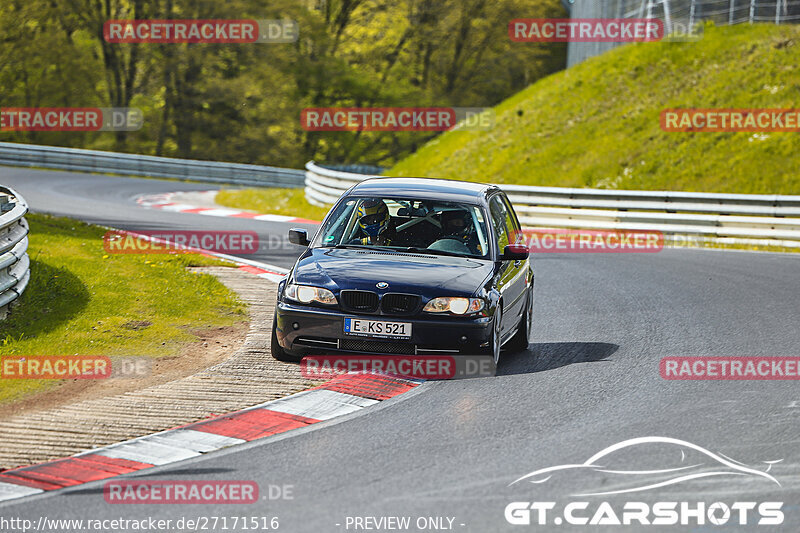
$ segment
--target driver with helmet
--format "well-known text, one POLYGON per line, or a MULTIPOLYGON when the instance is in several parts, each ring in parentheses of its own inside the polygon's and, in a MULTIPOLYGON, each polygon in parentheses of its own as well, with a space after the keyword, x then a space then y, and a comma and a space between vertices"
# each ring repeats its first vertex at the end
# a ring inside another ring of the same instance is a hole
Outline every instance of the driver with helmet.
POLYGON ((383 200, 377 199, 366 199, 360 205, 357 212, 359 229, 362 236, 351 241, 351 244, 378 245, 391 245, 393 240, 396 236, 396 231, 390 226, 391 218, 387 205, 383 200))

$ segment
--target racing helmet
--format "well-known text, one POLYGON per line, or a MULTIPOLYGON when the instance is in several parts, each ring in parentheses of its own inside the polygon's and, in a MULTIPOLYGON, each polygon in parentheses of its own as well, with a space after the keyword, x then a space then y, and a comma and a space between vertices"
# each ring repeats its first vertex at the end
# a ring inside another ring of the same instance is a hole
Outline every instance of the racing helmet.
POLYGON ((449 210, 443 211, 441 215, 442 229, 444 234, 462 239, 468 238, 472 234, 473 221, 469 212, 461 209, 449 210))
POLYGON ((367 199, 362 202, 357 211, 359 227, 363 230, 365 234, 373 238, 378 236, 389 226, 390 216, 387 205, 381 199, 367 199))

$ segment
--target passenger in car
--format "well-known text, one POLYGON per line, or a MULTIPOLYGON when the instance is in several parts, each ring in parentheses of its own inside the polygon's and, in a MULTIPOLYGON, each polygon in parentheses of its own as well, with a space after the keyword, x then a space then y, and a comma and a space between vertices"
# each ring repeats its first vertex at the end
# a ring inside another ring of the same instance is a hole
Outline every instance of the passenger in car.
POLYGON ((438 247, 444 246, 443 241, 455 241, 465 246, 469 249, 470 253, 480 255, 482 254, 481 247, 477 237, 471 215, 468 211, 462 210, 446 210, 441 213, 441 220, 442 226, 441 235, 437 243, 441 243, 438 247))

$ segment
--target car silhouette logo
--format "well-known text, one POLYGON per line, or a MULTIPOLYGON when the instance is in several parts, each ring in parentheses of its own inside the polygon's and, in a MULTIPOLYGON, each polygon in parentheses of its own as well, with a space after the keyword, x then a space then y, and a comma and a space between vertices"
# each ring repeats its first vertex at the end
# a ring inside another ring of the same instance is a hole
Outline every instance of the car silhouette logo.
POLYGON ((378 282, 375 286, 379 289, 385 289, 389 287, 389 284, 386 282, 378 282))
POLYGON ((644 491, 690 481, 695 479, 719 476, 739 476, 760 477, 781 486, 777 479, 770 474, 773 465, 783 460, 761 461, 768 466, 763 471, 730 458, 720 453, 716 453, 686 441, 672 438, 654 436, 627 440, 605 448, 581 464, 567 464, 540 469, 525 475, 512 482, 509 486, 524 481, 536 484, 542 484, 565 471, 581 470, 587 473, 596 472, 604 474, 601 479, 604 483, 613 478, 613 490, 584 490, 572 496, 603 496, 644 491), (649 447, 650 451, 647 455, 669 461, 666 465, 645 470, 632 468, 627 464, 631 452, 635 447, 638 451, 649 447), (680 460, 672 460, 676 456, 676 452, 680 452, 680 460))

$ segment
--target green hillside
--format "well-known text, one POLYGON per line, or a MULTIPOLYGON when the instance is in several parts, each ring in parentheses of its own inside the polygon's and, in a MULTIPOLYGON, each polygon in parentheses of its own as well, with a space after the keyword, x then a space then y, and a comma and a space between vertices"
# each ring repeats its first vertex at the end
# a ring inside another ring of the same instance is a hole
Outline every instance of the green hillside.
POLYGON ((731 27, 707 26, 702 41, 681 43, 669 42, 627 45, 539 81, 496 107, 496 125, 489 131, 455 131, 440 136, 390 170, 389 175, 424 176, 519 184, 630 189, 757 193, 800 194, 800 138, 797 133, 663 133, 658 120, 664 108, 800 108, 800 26, 740 25, 731 27))

